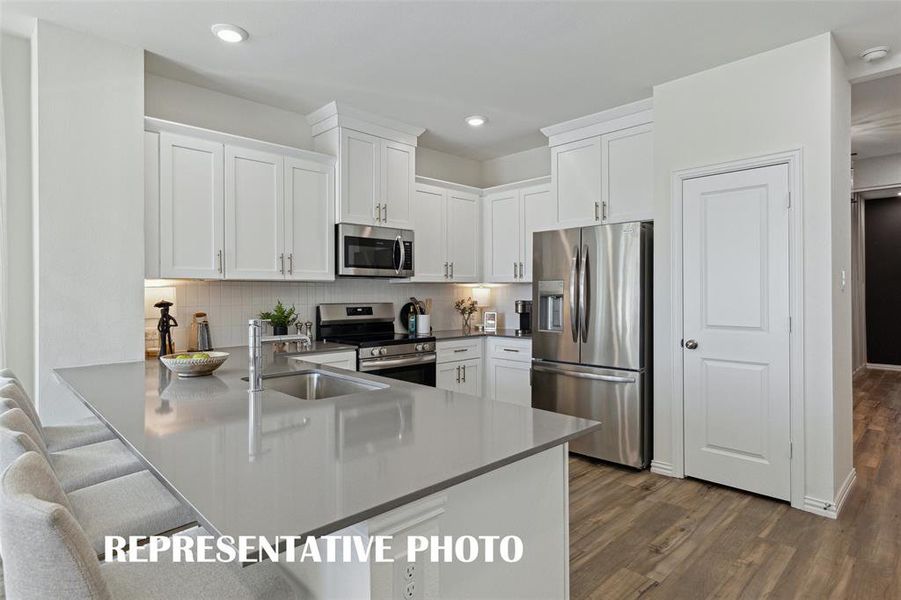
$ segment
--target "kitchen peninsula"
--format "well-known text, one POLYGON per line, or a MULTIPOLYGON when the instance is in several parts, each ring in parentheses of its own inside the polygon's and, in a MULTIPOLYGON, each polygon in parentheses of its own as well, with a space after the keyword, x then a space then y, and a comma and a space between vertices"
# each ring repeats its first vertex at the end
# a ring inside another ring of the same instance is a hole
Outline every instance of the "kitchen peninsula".
MULTIPOLYGON (((155 360, 55 370, 56 376, 123 440, 178 497, 193 508, 199 521, 213 534, 266 536, 321 535, 339 532, 367 535, 393 535, 398 556, 404 551, 406 535, 519 535, 525 551, 520 563, 431 563, 426 557, 415 563, 413 578, 426 597, 565 598, 568 585, 568 522, 567 441, 601 427, 595 422, 385 378, 286 359, 285 355, 265 354, 263 392, 248 393, 246 348, 230 348, 231 357, 211 376, 192 379, 176 378, 155 360), (364 392, 307 401, 276 390, 288 388, 279 383, 310 369, 364 387, 364 392)), ((401 597, 405 580, 396 564, 281 565, 308 597, 401 597)))

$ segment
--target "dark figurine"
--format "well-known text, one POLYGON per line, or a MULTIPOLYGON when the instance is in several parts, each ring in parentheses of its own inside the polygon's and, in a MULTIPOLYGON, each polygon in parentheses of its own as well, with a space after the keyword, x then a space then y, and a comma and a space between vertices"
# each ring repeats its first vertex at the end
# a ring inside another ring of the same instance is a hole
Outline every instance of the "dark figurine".
POLYGON ((162 300, 153 305, 160 309, 161 315, 157 325, 157 329, 160 335, 161 347, 159 355, 161 357, 165 355, 174 353, 175 351, 170 328, 179 326, 176 319, 169 314, 169 308, 174 304, 166 300, 162 300))

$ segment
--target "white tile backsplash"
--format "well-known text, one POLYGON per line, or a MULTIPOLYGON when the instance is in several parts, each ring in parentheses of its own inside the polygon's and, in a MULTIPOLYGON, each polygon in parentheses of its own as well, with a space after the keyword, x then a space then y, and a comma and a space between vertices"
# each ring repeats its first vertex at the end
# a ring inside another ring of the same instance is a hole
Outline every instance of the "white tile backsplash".
MULTIPOLYGON (((454 300, 471 295, 470 286, 442 284, 410 283, 395 283, 374 279, 340 279, 333 282, 257 282, 169 280, 146 281, 146 287, 175 287, 175 304, 170 311, 180 325, 172 331, 176 349, 184 349, 193 313, 200 311, 208 313, 213 344, 220 347, 246 345, 247 321, 265 310, 270 310, 279 299, 288 306, 294 305, 300 320, 315 322, 315 309, 318 304, 333 302, 393 302, 397 313, 410 296, 432 299, 432 327, 436 330, 457 329, 461 324, 461 317, 453 308, 454 300)), ((531 284, 490 285, 492 291, 489 309, 499 312, 499 327, 504 328, 515 328, 518 322, 514 310, 514 300, 531 298, 531 284)), ((145 327, 155 327, 155 319, 145 319, 145 327)))

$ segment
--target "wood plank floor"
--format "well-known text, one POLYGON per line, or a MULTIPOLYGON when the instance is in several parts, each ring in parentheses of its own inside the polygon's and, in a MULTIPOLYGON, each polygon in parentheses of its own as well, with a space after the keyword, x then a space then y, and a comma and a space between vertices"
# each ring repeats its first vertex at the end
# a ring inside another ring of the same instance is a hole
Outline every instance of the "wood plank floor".
POLYGON ((635 598, 901 598, 901 372, 870 370, 855 379, 854 406, 854 460, 858 479, 837 521, 789 508, 788 504, 698 481, 673 479, 644 472, 635 472, 580 458, 570 459, 571 591, 572 600, 635 598))

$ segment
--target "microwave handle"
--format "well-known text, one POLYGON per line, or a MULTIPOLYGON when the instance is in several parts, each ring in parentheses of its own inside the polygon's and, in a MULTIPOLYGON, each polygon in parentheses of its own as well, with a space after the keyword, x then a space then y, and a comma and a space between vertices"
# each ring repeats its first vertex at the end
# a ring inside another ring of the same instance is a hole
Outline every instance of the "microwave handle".
POLYGON ((397 235, 395 239, 395 243, 399 248, 399 262, 395 266, 395 271, 398 275, 402 269, 405 262, 405 248, 402 237, 401 235, 397 235))

